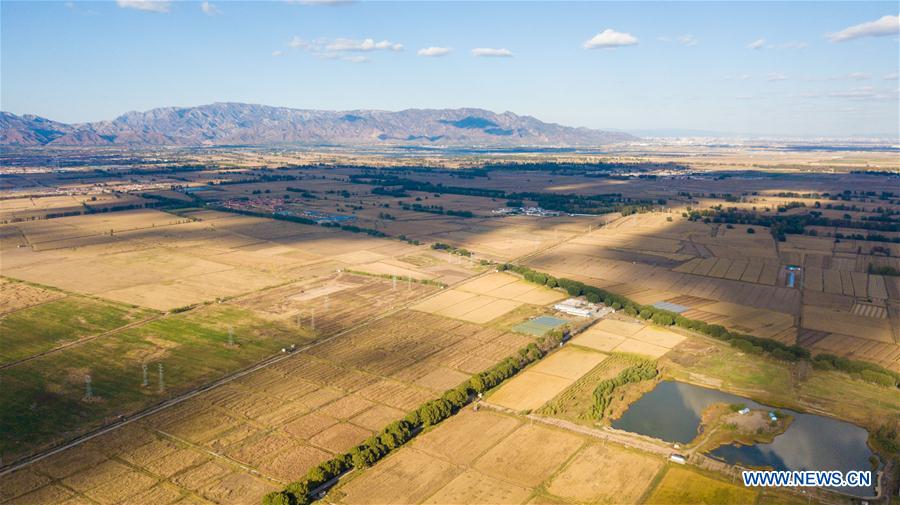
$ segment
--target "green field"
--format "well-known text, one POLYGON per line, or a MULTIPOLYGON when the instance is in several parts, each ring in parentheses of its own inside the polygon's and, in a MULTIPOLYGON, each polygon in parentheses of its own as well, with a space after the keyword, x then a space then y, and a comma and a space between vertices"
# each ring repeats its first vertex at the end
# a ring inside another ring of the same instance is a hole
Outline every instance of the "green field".
POLYGON ((275 353, 286 344, 303 342, 310 340, 295 325, 265 320, 246 310, 226 305, 214 305, 165 317, 27 361, 0 371, 0 434, 0 454, 7 456, 19 455, 92 427, 113 416, 130 413, 254 363, 275 353), (84 401, 86 374, 91 376, 94 401, 84 401), (165 392, 158 391, 157 366, 164 364, 165 392), (142 387, 142 363, 148 364, 150 385, 142 387), (235 346, 228 345, 228 328, 233 327, 235 346))
POLYGON ((73 295, 64 298, 14 312, 0 318, 0 334, 2 338, 0 349, 0 364, 13 362, 48 350, 65 343, 87 336, 99 334, 159 314, 154 311, 123 304, 73 295))

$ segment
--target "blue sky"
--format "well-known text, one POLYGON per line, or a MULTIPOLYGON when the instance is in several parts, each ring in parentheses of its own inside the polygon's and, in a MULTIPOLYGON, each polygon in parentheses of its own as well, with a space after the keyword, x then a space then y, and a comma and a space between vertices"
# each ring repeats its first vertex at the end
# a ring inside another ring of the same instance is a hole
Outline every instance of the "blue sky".
POLYGON ((566 125, 635 130, 668 128, 798 135, 862 135, 876 133, 898 136, 898 70, 900 51, 897 2, 665 2, 352 2, 280 1, 258 2, 154 2, 124 0, 104 2, 0 2, 2 109, 18 114, 31 113, 66 122, 112 119, 125 111, 231 101, 315 109, 380 109, 476 107, 527 114, 566 125))

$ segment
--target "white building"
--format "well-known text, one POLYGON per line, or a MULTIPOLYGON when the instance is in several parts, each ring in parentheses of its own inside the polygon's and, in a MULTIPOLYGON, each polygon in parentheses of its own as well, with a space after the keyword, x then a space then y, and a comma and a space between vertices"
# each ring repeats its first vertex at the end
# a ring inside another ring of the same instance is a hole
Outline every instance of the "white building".
POLYGON ((570 298, 554 305, 555 310, 571 315, 582 317, 589 317, 593 314, 594 310, 593 304, 574 298, 570 298))

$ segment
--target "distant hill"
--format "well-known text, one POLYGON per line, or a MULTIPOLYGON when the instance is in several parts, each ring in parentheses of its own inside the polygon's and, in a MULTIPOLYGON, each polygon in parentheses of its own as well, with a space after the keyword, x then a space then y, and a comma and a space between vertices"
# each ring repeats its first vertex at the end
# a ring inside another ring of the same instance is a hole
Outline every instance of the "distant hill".
POLYGON ((636 139, 627 133, 568 127, 544 122, 529 116, 521 116, 508 112, 498 114, 482 109, 411 109, 395 112, 371 110, 341 111, 306 110, 238 103, 217 103, 194 107, 171 107, 154 109, 144 112, 129 112, 111 121, 76 124, 66 124, 31 115, 18 116, 7 112, 0 113, 0 146, 91 146, 114 145, 126 146, 259 145, 273 144, 404 145, 475 145, 494 146, 531 145, 554 146, 594 146, 636 139))

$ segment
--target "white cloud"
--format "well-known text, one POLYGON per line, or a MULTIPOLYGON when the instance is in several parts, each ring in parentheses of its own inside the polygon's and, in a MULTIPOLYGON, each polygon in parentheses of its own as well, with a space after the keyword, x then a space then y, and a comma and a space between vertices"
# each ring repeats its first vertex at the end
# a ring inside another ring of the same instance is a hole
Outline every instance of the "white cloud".
POLYGON ((803 41, 793 41, 781 43, 770 43, 764 38, 760 38, 746 45, 746 47, 753 50, 767 49, 768 50, 779 50, 804 49, 808 47, 808 43, 803 41))
POLYGON ((583 43, 583 47, 587 49, 604 48, 637 45, 639 40, 629 33, 619 32, 612 29, 606 29, 583 43))
POLYGON ((472 56, 479 57, 513 57, 513 53, 509 50, 505 48, 476 48, 471 50, 472 56))
POLYGON ((736 75, 727 75, 723 78, 726 80, 739 80, 743 81, 748 80, 752 77, 748 74, 738 74, 736 75))
POLYGON ((334 39, 321 38, 310 41, 305 40, 295 35, 288 43, 288 47, 308 52, 316 57, 358 63, 363 63, 371 60, 367 57, 352 53, 382 51, 402 51, 404 45, 387 40, 377 41, 371 38, 359 39, 340 38, 334 39))
POLYGON ((307 48, 311 45, 305 41, 298 36, 294 36, 288 44, 290 48, 296 49, 307 48))
POLYGON ((211 16, 221 14, 221 12, 218 7, 207 1, 201 2, 201 10, 206 14, 211 16))
POLYGON ((784 74, 778 73, 772 72, 774 73, 770 73, 766 76, 766 80, 771 82, 787 80, 788 78, 784 74))
POLYGON ((852 80, 867 80, 871 78, 872 77, 868 74, 859 72, 852 72, 845 75, 844 78, 852 80))
POLYGON ((842 91, 829 92, 826 96, 834 98, 842 98, 854 100, 880 100, 897 99, 898 95, 898 90, 877 89, 871 86, 864 86, 842 91))
POLYGON ((416 53, 420 56, 427 57, 439 57, 444 56, 452 52, 452 49, 448 47, 443 47, 431 46, 426 48, 421 49, 416 53))
POLYGON ((329 52, 335 52, 356 51, 365 52, 379 50, 401 51, 403 48, 403 44, 394 43, 387 40, 383 40, 378 42, 371 38, 360 40, 342 38, 338 38, 326 43, 325 50, 329 52))
POLYGON ((127 8, 151 12, 166 13, 170 12, 170 6, 171 2, 167 0, 117 0, 117 5, 122 8, 127 8))
POLYGON ((696 46, 699 42, 693 35, 689 34, 685 34, 678 37, 678 41, 682 44, 686 46, 696 46))
POLYGON ((895 35, 900 33, 900 16, 896 15, 886 15, 877 20, 854 25, 835 33, 829 33, 825 35, 833 42, 842 42, 865 37, 874 37, 895 35))
POLYGON ((885 80, 898 80, 898 73, 896 72, 885 75, 883 78, 885 80))
POLYGON ((748 44, 746 47, 750 49, 756 50, 760 49, 764 47, 766 43, 766 39, 764 38, 760 38, 748 44))
POLYGON ((272 56, 275 57, 281 57, 285 55, 284 51, 278 50, 276 50, 272 52, 272 56))
POLYGON ((354 63, 365 63, 371 61, 368 57, 360 55, 352 55, 350 56, 344 56, 340 58, 343 61, 354 63))

